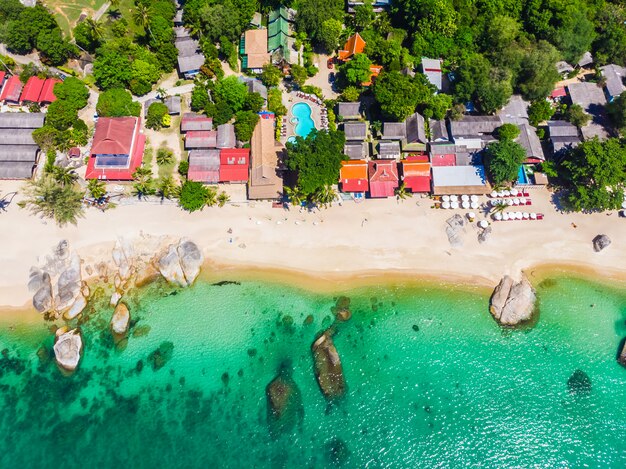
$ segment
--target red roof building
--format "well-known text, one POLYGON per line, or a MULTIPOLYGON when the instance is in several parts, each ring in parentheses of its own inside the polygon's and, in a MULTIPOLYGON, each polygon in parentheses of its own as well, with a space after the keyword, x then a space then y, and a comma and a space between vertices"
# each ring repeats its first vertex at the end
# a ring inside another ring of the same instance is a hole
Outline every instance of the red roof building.
POLYGON ((53 102, 57 99, 54 93, 54 88, 57 83, 63 82, 59 79, 51 78, 46 79, 40 94, 39 99, 39 104, 49 104, 53 102))
POLYGON ((219 181, 224 182, 247 183, 249 175, 250 148, 242 148, 240 149, 220 149, 220 156, 219 181))
POLYGON ((23 86, 19 78, 19 76, 13 75, 6 82, 4 86, 0 95, 0 101, 4 101, 14 103, 19 103, 20 99, 20 96, 22 92, 23 86))
POLYGON ((6 76, 6 72, 2 71, 0 71, 0 93, 1 91, 5 81, 6 76))
POLYGON ((395 189, 399 186, 399 180, 396 160, 378 160, 376 161, 370 161, 368 170, 369 176, 369 186, 370 196, 374 198, 394 197, 395 193, 395 189))
POLYGON ((127 117, 109 118, 101 117, 97 122, 85 178, 90 179, 117 180, 132 180, 132 173, 141 165, 145 144, 145 136, 139 132, 140 120, 136 117, 127 117))
POLYGON ((552 92, 550 96, 554 99, 565 97, 568 96, 564 87, 556 87, 552 92))
POLYGON ((192 113, 184 113, 181 122, 181 134, 190 131, 209 131, 213 129, 213 119, 209 117, 203 115, 192 113))
POLYGON ((410 157, 405 160, 401 161, 402 167, 402 181, 407 189, 414 193, 428 193, 431 189, 431 166, 429 162, 419 161, 424 158, 417 157, 413 158, 410 157))
POLYGON ((217 145, 217 131, 188 131, 185 136, 185 149, 202 149, 215 148, 217 145))
POLYGON ((43 88, 45 82, 46 81, 36 76, 31 76, 28 80, 26 84, 23 89, 20 99, 21 102, 39 103, 39 97, 43 88))
POLYGON ((189 152, 189 163, 188 174, 187 176, 190 181, 201 182, 207 184, 216 184, 219 182, 220 172, 220 151, 217 149, 205 149, 201 150, 193 150, 189 152))
POLYGON ((351 160, 347 161, 342 161, 342 166, 340 170, 340 178, 339 183, 342 192, 363 193, 367 192, 369 189, 368 172, 368 165, 366 161, 362 160, 351 160))

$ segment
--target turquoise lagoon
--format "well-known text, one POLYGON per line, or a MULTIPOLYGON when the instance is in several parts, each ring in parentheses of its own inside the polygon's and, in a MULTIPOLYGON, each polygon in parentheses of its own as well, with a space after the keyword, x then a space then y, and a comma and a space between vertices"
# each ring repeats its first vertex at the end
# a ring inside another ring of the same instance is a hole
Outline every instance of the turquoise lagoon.
POLYGON ((315 125, 311 115, 311 107, 307 103, 301 102, 293 105, 291 110, 293 117, 294 115, 292 122, 296 123, 294 131, 296 135, 305 138, 313 130, 315 129, 315 125))
POLYGON ((626 296, 621 291, 574 278, 561 277, 543 281, 538 287, 541 315, 534 326, 514 331, 498 327, 487 312, 488 296, 484 291, 440 285, 386 284, 336 293, 351 297, 353 318, 339 326, 334 341, 341 356, 348 388, 344 398, 332 404, 323 399, 314 377, 310 347, 317 333, 330 325, 336 294, 309 292, 296 287, 247 279, 237 283, 212 284, 205 280, 184 291, 156 282, 127 298, 135 322, 128 343, 116 349, 107 328, 112 309, 106 305, 103 294, 89 306, 82 326, 86 349, 80 367, 72 376, 63 376, 45 353, 53 343, 49 324, 0 329, 0 392, 1 467, 185 467, 272 468, 365 467, 372 468, 557 467, 626 467, 626 370, 614 361, 619 342, 626 334, 626 296), (294 379, 301 391, 305 414, 300 424, 283 435, 269 435, 265 388, 284 362, 291 362, 294 379), (591 392, 571 392, 566 381, 579 368, 591 378, 591 392), (165 365, 155 371, 148 357, 160 346, 165 365), (310 314, 314 323, 304 324, 310 314))

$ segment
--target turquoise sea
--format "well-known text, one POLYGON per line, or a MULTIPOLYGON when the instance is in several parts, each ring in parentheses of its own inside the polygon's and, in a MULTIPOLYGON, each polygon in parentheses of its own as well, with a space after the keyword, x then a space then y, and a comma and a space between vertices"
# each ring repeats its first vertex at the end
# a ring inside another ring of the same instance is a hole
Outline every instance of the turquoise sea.
POLYGON ((487 312, 488 296, 484 291, 445 285, 401 284, 363 287, 334 293, 314 293, 286 285, 251 280, 215 285, 205 280, 184 291, 157 282, 127 297, 134 323, 128 343, 115 347, 107 326, 113 309, 105 304, 103 293, 91 304, 81 325, 86 346, 80 368, 71 376, 63 376, 47 354, 52 345, 51 323, 0 329, 0 467, 146 467, 313 468, 330 467, 389 468, 540 467, 559 468, 626 467, 626 371, 615 360, 620 340, 626 336, 626 292, 574 278, 556 277, 539 284, 540 315, 534 326, 516 330, 499 328, 487 312), (351 298, 352 319, 338 325, 334 340, 344 366, 347 394, 331 404, 322 396, 314 376, 310 346, 316 335, 333 321, 332 307, 340 294, 351 298), (301 422, 283 434, 269 433, 265 389, 281 365, 290 366, 301 394, 304 411, 301 422), (573 388, 567 381, 576 370, 582 370, 591 380, 591 389, 573 388), (160 347, 160 361, 149 357, 160 347), (304 324, 310 314, 314 322, 304 324))

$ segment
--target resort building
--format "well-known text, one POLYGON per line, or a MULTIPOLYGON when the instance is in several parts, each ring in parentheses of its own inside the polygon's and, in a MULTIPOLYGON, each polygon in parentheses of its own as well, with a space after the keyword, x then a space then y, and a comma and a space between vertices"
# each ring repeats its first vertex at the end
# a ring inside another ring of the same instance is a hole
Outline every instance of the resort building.
POLYGON ((346 141, 362 141, 366 140, 368 132, 367 129, 367 123, 363 121, 356 121, 352 122, 346 122, 343 124, 343 128, 345 135, 346 141))
POLYGON ((13 75, 6 80, 0 94, 0 101, 10 105, 18 105, 20 102, 20 97, 22 93, 23 86, 18 75, 13 75))
POLYGON ((194 113, 185 113, 181 120, 181 134, 190 131, 209 131, 213 129, 213 119, 209 117, 202 115, 194 113))
POLYGON ((496 140, 494 133, 496 129, 502 125, 502 121, 500 116, 473 116, 465 115, 462 119, 450 121, 450 132, 454 143, 458 146, 463 146, 469 149, 481 149, 489 143, 496 140))
POLYGON ((582 55, 581 59, 577 62, 577 66, 580 68, 584 68, 588 67, 593 64, 594 61, 592 55, 588 50, 587 52, 586 52, 582 55))
POLYGON ((401 165, 402 171, 401 180, 407 190, 411 191, 413 193, 429 193, 431 190, 431 165, 426 156, 421 157, 417 156, 413 156, 401 161, 401 165))
POLYGON ((257 124, 251 138, 250 169, 250 178, 248 188, 248 198, 253 200, 266 199, 272 200, 282 197, 283 185, 282 177, 278 173, 278 168, 279 154, 283 151, 284 147, 281 143, 275 140, 275 129, 274 125, 275 119, 268 115, 261 118, 257 124))
POLYGON ((254 78, 244 78, 243 81, 246 85, 249 93, 258 93, 265 101, 267 104, 268 94, 268 90, 266 86, 258 79, 254 78))
POLYGON ((343 128, 346 140, 344 147, 344 154, 351 159, 358 160, 363 159, 369 156, 369 145, 366 141, 368 134, 368 130, 367 123, 363 121, 348 121, 343 124, 343 128))
POLYGON ((6 72, 2 71, 0 71, 0 94, 1 92, 6 80, 6 72))
POLYGON ((179 73, 186 79, 192 79, 199 73, 200 69, 206 60, 202 54, 195 54, 190 56, 180 57, 178 59, 178 65, 179 73))
POLYGON ((437 120, 431 119, 429 122, 430 137, 429 140, 431 142, 449 142, 450 140, 449 134, 447 126, 445 119, 437 120))
POLYGON ((608 138, 608 133, 605 127, 608 123, 605 113, 605 106, 607 102, 603 90, 596 83, 582 82, 569 84, 567 88, 568 93, 573 104, 577 104, 581 106, 583 110, 592 116, 592 120, 580 129, 584 139, 590 139, 596 137, 602 140, 608 138))
POLYGON ((505 106, 499 111, 497 113, 503 123, 510 123, 515 125, 528 124, 528 114, 527 110, 530 103, 526 101, 519 95, 513 95, 505 106))
POLYGON ((136 168, 141 165, 145 144, 145 136, 140 133, 140 119, 136 117, 120 117, 112 118, 102 117, 97 121, 85 177, 87 179, 120 180, 132 180, 132 175, 136 168))
POLYGON ((565 78, 567 78, 568 75, 575 70, 574 67, 565 61, 560 61, 555 64, 555 65, 557 72, 565 78))
POLYGON ((422 63, 421 61, 422 71, 430 83, 436 87, 437 91, 442 91, 442 61, 439 59, 433 59, 422 57, 422 63))
POLYGON ((347 141, 344 145, 344 154, 352 160, 356 160, 368 158, 370 155, 369 146, 368 142, 362 141, 347 141))
POLYGON ((400 158, 401 154, 401 149, 399 141, 380 141, 377 146, 378 148, 378 159, 391 159, 395 160, 400 158))
POLYGON ((605 66, 600 67, 601 73, 605 80, 605 89, 608 97, 608 101, 611 102, 618 96, 622 94, 626 90, 626 86, 624 86, 624 77, 626 77, 626 68, 614 64, 610 64, 605 66))
POLYGON ((219 182, 220 170, 220 150, 212 148, 214 149, 193 150, 189 152, 189 157, 188 180, 196 182, 201 182, 207 184, 216 184, 219 182))
MULTIPOLYGON (((374 0, 372 3, 373 11, 378 14, 384 10, 389 8, 391 1, 389 0, 374 0)), ((355 13, 358 6, 364 5, 364 0, 347 0, 347 12, 351 14, 355 13)))
POLYGON ((363 160, 354 160, 352 161, 343 161, 340 173, 339 187, 342 192, 360 194, 364 196, 369 190, 368 171, 368 163, 363 160))
POLYGON ((188 131, 185 136, 185 150, 198 149, 203 149, 216 148, 217 144, 217 131, 188 131))
POLYGON ((456 146, 452 143, 447 143, 443 142, 435 144, 431 143, 429 150, 429 158, 432 166, 456 166, 456 146))
POLYGON ((269 13, 269 17, 267 35, 268 46, 267 50, 271 55, 271 59, 273 63, 277 63, 285 62, 290 64, 299 62, 300 53, 295 47, 294 29, 293 22, 295 21, 296 11, 282 6, 279 8, 269 13))
POLYGON ((21 93, 20 99, 20 103, 25 104, 31 103, 44 104, 48 104, 56 100, 53 90, 56 84, 61 82, 61 80, 52 78, 44 79, 35 76, 31 76, 28 80, 21 93))
POLYGON ((351 59, 354 55, 359 54, 364 52, 366 44, 365 40, 361 37, 359 33, 356 33, 350 36, 344 45, 343 49, 338 51, 338 60, 345 62, 351 59))
POLYGON ((242 64, 242 69, 250 71, 254 73, 261 73, 264 65, 271 62, 268 50, 268 31, 265 29, 251 29, 244 32, 240 44, 240 52, 242 64))
POLYGON ((58 83, 62 83, 62 80, 55 78, 46 79, 41 91, 39 98, 39 105, 47 105, 53 103, 57 99, 54 93, 54 88, 58 83))
POLYGON ((361 115, 360 108, 361 104, 358 102, 339 102, 337 105, 337 117, 341 120, 357 120, 361 119, 361 115))
POLYGON ((526 123, 526 124, 517 125, 520 130, 520 134, 515 141, 524 148, 526 152, 526 159, 524 163, 529 164, 535 164, 545 161, 545 157, 540 139, 537 135, 535 128, 526 123))
POLYGON ((577 127, 565 121, 548 121, 548 130, 553 153, 556 154, 569 149, 574 148, 579 145, 581 141, 577 127))
POLYGON ((220 149, 220 156, 219 181, 225 183, 245 183, 248 181, 249 173, 250 149, 244 148, 235 149, 234 147, 230 149, 220 149))
POLYGON ((152 104, 157 103, 162 103, 167 107, 169 115, 179 115, 181 111, 181 96, 169 96, 163 100, 155 98, 148 99, 144 104, 144 116, 147 117, 148 110, 152 104))
POLYGON ((387 122, 383 123, 383 139, 388 140, 399 141, 403 152, 408 152, 425 151, 427 141, 424 120, 422 116, 418 113, 414 113, 403 122, 387 122))
POLYGON ((236 137, 234 128, 234 124, 222 124, 217 127, 216 143, 216 147, 221 149, 232 148, 236 147, 236 137))
POLYGON ((432 167, 432 191, 434 195, 457 194, 479 195, 489 193, 491 189, 486 179, 484 167, 481 165, 470 165, 466 166, 444 166, 432 167))
POLYGON ((0 179, 25 179, 31 177, 37 162, 39 149, 32 136, 34 130, 42 127, 44 123, 44 113, 1 113, 0 118, 0 179))
POLYGON ((377 161, 370 161, 368 164, 369 186, 370 197, 375 198, 393 197, 395 194, 395 189, 399 187, 399 180, 397 164, 396 160, 379 160, 377 161))

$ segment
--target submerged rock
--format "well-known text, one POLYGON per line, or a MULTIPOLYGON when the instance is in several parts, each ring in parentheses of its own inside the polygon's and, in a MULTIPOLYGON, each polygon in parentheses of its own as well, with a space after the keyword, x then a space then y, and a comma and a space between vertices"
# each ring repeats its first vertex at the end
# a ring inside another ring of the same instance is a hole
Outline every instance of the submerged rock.
POLYGON ((334 438, 326 444, 326 451, 328 460, 335 465, 342 465, 346 463, 350 455, 350 452, 346 443, 342 439, 338 438, 334 438))
POLYGON ((326 330, 312 345, 312 350, 314 358, 314 364, 317 381, 323 394, 330 399, 339 397, 344 394, 346 386, 341 363, 340 358, 332 340, 330 330, 326 330))
POLYGON ((110 299, 110 305, 113 306, 117 306, 122 296, 118 291, 115 291, 112 295, 110 299))
POLYGON ((292 430, 296 425, 302 422, 304 414, 304 409, 302 401, 301 393, 292 376, 291 362, 288 362, 281 365, 278 375, 270 382, 266 388, 268 425, 271 434, 280 433, 292 430))
POLYGON ((64 315, 66 319, 72 319, 79 315, 83 311, 87 304, 87 300, 81 293, 76 299, 68 311, 64 315))
POLYGON ((111 328, 114 335, 120 336, 124 336, 128 330, 130 321, 130 312, 126 304, 120 302, 116 307, 114 311, 113 315, 111 319, 111 328))
POLYGON ((595 252, 599 252, 603 250, 608 247, 611 243, 611 239, 606 235, 602 234, 603 235, 598 235, 592 240, 593 246, 595 252))
POLYGON ((339 321, 347 321, 351 318, 350 301, 349 297, 342 296, 337 299, 335 308, 336 318, 339 321))
POLYGON ((622 366, 626 367, 626 339, 623 339, 620 344, 617 360, 622 366))
POLYGON ((81 358, 82 344, 82 339, 79 330, 75 329, 65 332, 63 327, 57 333, 57 337, 54 346, 54 352, 56 361, 59 366, 68 371, 74 371, 78 365, 81 358))
POLYGON ((535 291, 527 278, 523 276, 521 282, 515 282, 508 274, 500 282, 493 292, 490 302, 490 311, 494 318, 502 325, 516 325, 531 318, 535 308, 536 296, 535 291))
POLYGON ((204 260, 202 253, 196 244, 189 240, 181 241, 176 245, 170 245, 166 253, 158 259, 157 266, 162 276, 170 283, 180 286, 185 287, 190 285, 194 282, 200 271, 200 268, 204 260))
POLYGON ((159 348, 153 352, 148 356, 148 360, 151 364, 153 370, 157 371, 163 367, 171 358, 173 354, 174 345, 171 341, 167 341, 160 344, 159 348))
POLYGON ((592 386, 591 381, 589 377, 586 373, 579 369, 577 369, 570 377, 567 382, 568 388, 571 393, 576 394, 590 394, 592 386))

